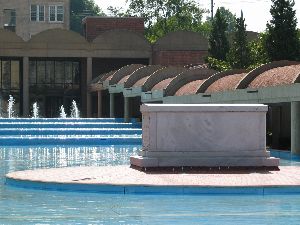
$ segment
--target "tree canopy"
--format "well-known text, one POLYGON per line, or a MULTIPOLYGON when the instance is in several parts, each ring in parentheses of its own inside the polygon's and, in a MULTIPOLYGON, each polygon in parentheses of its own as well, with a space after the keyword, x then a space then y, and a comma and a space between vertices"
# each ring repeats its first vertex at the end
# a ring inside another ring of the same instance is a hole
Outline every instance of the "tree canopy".
POLYGON ((272 5, 270 11, 272 18, 267 25, 266 48, 270 60, 294 60, 299 59, 299 40, 297 28, 297 20, 295 15, 294 4, 294 0, 272 0, 272 5))
POLYGON ((227 32, 232 32, 236 31, 236 19, 237 19, 235 14, 233 14, 230 10, 223 7, 220 7, 219 9, 220 13, 227 23, 227 32))
POLYGON ((103 16, 105 15, 98 5, 95 4, 94 0, 71 0, 70 3, 70 7, 71 11, 70 16, 70 29, 76 32, 81 33, 82 33, 82 27, 81 23, 83 18, 86 16, 94 16, 98 15, 98 16, 102 15, 103 16))
POLYGON ((155 42, 159 38, 172 31, 185 30, 199 32, 207 35, 210 29, 209 24, 202 23, 203 15, 206 11, 198 6, 195 1, 191 0, 128 0, 129 4, 128 11, 122 12, 122 8, 109 8, 113 15, 122 16, 132 16, 143 17, 145 21, 145 34, 147 39, 151 42, 155 42))
POLYGON ((243 12, 241 12, 241 17, 236 19, 236 31, 234 32, 234 36, 232 44, 229 52, 227 58, 228 61, 232 67, 232 68, 241 69, 247 68, 250 64, 250 50, 248 44, 247 37, 245 20, 243 16, 243 12))
POLYGON ((220 9, 218 8, 216 12, 215 16, 212 22, 212 29, 209 38, 209 55, 213 58, 220 60, 226 60, 226 56, 229 50, 229 43, 226 32, 227 31, 227 27, 228 25, 225 19, 224 15, 222 15, 220 9))
POLYGON ((250 52, 251 64, 249 67, 249 69, 253 69, 263 64, 265 64, 269 62, 268 54, 267 53, 265 44, 266 42, 266 38, 267 34, 265 33, 261 33, 258 38, 259 39, 254 40, 249 43, 250 52))

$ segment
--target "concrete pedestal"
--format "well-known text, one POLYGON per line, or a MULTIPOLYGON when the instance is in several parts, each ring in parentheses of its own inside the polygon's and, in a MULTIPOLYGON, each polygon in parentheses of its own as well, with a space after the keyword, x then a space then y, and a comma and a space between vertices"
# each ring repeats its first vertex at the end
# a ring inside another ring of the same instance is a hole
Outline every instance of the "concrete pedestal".
POLYGON ((133 166, 142 167, 185 167, 189 166, 198 167, 279 167, 279 159, 271 158, 269 154, 266 150, 266 118, 267 106, 261 105, 195 105, 147 104, 140 107, 143 115, 143 147, 137 156, 132 156, 130 160, 133 166))

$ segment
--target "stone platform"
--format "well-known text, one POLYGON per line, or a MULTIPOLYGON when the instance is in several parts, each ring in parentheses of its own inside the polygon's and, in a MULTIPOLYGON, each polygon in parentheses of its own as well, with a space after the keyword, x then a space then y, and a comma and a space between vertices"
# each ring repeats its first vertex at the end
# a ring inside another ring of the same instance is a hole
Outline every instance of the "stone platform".
POLYGON ((187 167, 278 167, 280 159, 272 157, 266 149, 266 114, 269 108, 265 105, 259 104, 146 104, 141 106, 141 111, 143 116, 142 131, 143 129, 142 142, 142 147, 137 156, 131 156, 130 161, 131 165, 143 168, 187 167))
POLYGON ((181 172, 145 172, 134 169, 127 166, 109 166, 105 167, 75 167, 65 168, 43 169, 13 172, 6 175, 6 184, 26 188, 53 190, 75 191, 109 193, 118 193, 125 194, 140 193, 145 194, 149 193, 160 194, 260 194, 264 195, 269 194, 289 194, 293 193, 300 194, 300 167, 286 166, 277 171, 259 170, 239 170, 229 171, 231 170, 200 171, 187 173, 181 172))

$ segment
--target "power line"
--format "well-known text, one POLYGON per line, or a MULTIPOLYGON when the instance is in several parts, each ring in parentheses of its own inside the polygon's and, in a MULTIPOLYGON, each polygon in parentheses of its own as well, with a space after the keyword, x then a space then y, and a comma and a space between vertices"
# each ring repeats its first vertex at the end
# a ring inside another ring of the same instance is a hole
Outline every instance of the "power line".
POLYGON ((211 20, 213 20, 213 17, 214 13, 213 15, 214 2, 215 1, 211 0, 211 20))
MULTIPOLYGON (((242 3, 252 4, 265 3, 270 3, 271 5, 271 1, 267 0, 243 0, 239 1, 240 5, 242 3)), ((227 0, 223 1, 225 0, 218 2, 222 4, 232 5, 236 5, 237 4, 231 1, 225 1, 227 0)))
MULTIPOLYGON (((263 3, 268 3, 271 1, 269 0, 241 0, 238 2, 243 3, 248 3, 252 4, 263 3)), ((214 15, 214 0, 211 0, 210 7, 211 19, 213 19, 214 15)), ((225 0, 219 2, 217 3, 230 5, 235 4, 237 4, 231 1, 225 1, 227 0, 223 1, 225 0)))

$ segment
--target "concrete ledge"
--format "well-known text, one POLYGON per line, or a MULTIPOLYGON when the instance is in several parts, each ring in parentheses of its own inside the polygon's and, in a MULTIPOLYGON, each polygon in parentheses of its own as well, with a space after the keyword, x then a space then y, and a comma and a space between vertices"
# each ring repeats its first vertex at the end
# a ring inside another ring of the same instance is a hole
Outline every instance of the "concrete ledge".
POLYGON ((145 167, 186 167, 190 166, 195 167, 199 167, 200 164, 202 168, 203 167, 268 167, 268 166, 272 167, 276 167, 279 163, 279 159, 271 157, 268 158, 264 157, 198 157, 185 157, 187 156, 180 157, 180 161, 177 157, 161 157, 157 158, 151 157, 131 156, 130 161, 131 165, 133 165, 144 168, 145 167))
MULTIPOLYGON (((226 151, 214 151, 216 152, 208 151, 201 151, 201 156, 204 157, 216 157, 215 155, 217 152, 218 157, 226 157, 229 155, 233 157, 250 157, 254 154, 257 157, 270 157, 270 152, 268 151, 260 151, 252 150, 254 151, 248 150, 250 151, 244 151, 238 152, 234 151, 230 152, 226 151)), ((140 151, 138 156, 149 157, 190 157, 194 158, 199 156, 199 152, 201 149, 198 151, 189 151, 183 152, 185 151, 180 152, 168 150, 169 151, 140 151)))
POLYGON ((199 104, 163 104, 165 105, 159 104, 150 104, 148 105, 141 105, 141 112, 188 112, 186 113, 193 112, 266 112, 268 111, 268 107, 267 105, 257 104, 205 104, 197 105, 199 104))
POLYGON ((6 176, 6 184, 11 185, 16 187, 51 190, 107 193, 126 194, 255 194, 259 195, 280 194, 300 194, 300 167, 295 167, 291 166, 285 167, 280 167, 280 171, 259 170, 255 169, 249 170, 217 171, 199 171, 196 173, 158 173, 144 172, 133 169, 128 166, 117 166, 113 167, 110 166, 106 167, 74 167, 50 169, 43 169, 28 171, 22 171, 10 173, 6 176))

